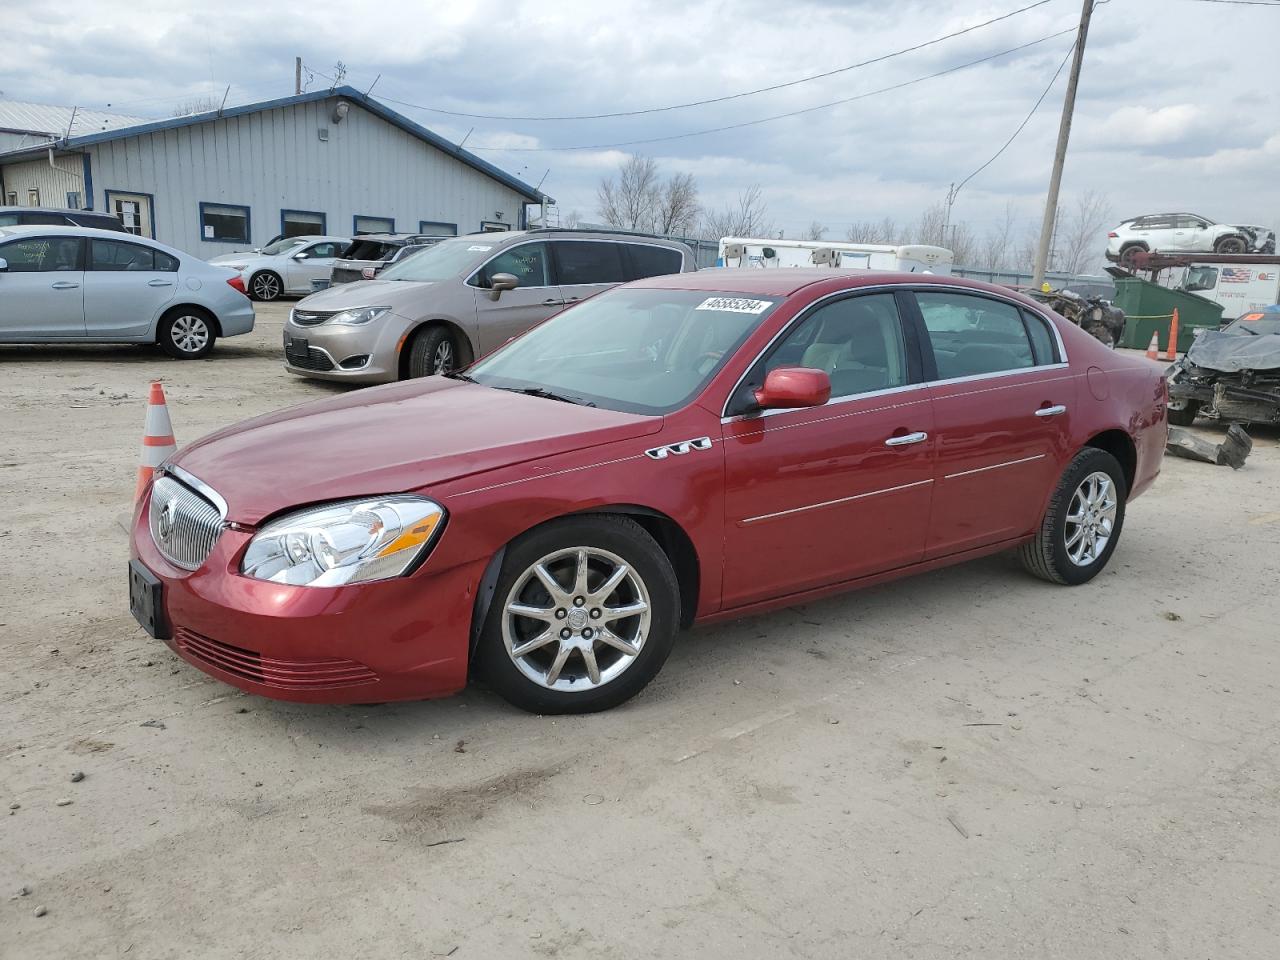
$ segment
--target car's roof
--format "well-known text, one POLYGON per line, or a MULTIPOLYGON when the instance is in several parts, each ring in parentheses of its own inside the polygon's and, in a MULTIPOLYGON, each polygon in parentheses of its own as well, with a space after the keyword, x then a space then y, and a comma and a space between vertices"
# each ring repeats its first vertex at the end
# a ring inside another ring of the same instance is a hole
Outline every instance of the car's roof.
POLYGON ((97 237, 118 240, 132 239, 147 244, 157 243, 151 239, 136 235, 124 234, 118 230, 108 230, 71 224, 65 225, 16 225, 0 227, 0 229, 11 235, 18 234, 28 234, 33 235, 52 234, 97 237))
POLYGON ((376 242, 405 244, 420 239, 447 239, 442 237, 415 233, 362 233, 346 239, 354 241, 371 240, 376 242))
POLYGON ((787 296, 805 287, 826 282, 843 281, 842 285, 850 289, 866 286, 893 284, 941 284, 966 287, 1007 296, 1017 293, 1009 288, 954 276, 920 273, 810 267, 769 269, 715 268, 702 269, 696 272, 660 276, 632 282, 629 286, 665 289, 700 290, 773 296, 787 296))
POLYGON ((113 214, 103 211, 96 211, 67 208, 36 206, 0 206, 0 213, 41 213, 85 215, 92 216, 114 218, 113 214))

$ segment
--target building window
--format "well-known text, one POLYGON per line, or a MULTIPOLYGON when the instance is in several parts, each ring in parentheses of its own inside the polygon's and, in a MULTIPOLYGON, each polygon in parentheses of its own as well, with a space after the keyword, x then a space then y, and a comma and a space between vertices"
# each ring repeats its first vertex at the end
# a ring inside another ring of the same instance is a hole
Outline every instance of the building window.
POLYGON ((9 191, 7 194, 7 204, 11 206, 18 206, 18 193, 15 191, 9 191))
POLYGON ((480 226, 482 232, 501 232, 511 230, 510 226, 504 223, 496 221, 482 221, 480 226))
POLYGON ((41 202, 40 197, 40 192, 38 188, 30 188, 28 191, 28 206, 40 206, 41 202))
POLYGON ((248 206, 216 204, 200 202, 201 239, 205 241, 245 243, 250 243, 250 210, 248 206))
POLYGON ((458 232, 456 223, 452 223, 422 220, 419 224, 419 234, 429 236, 437 236, 450 237, 457 236, 458 232))
POLYGON ((326 234, 326 215, 321 212, 294 210, 281 210, 281 236, 286 238, 306 235, 317 236, 326 234))
POLYGON ((77 191, 70 191, 66 193, 66 204, 67 208, 77 210, 81 209, 81 194, 77 191))
POLYGON ((396 230, 394 218, 381 217, 375 216, 356 215, 353 219, 353 235, 376 233, 392 233, 396 230))

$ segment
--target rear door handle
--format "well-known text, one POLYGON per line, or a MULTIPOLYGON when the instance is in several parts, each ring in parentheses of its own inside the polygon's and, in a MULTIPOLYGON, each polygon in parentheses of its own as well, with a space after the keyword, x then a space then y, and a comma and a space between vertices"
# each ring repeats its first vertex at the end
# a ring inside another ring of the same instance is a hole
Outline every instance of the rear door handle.
POLYGON ((928 436, 927 432, 915 432, 899 436, 895 436, 888 438, 885 442, 886 446, 893 447, 909 445, 919 443, 927 440, 928 436))
POLYGON ((52 284, 52 288, 60 290, 78 288, 80 284, 68 281, 57 281, 52 284))
POLYGON ((160 279, 153 279, 148 282, 148 286, 155 287, 169 286, 174 285, 172 281, 160 279))
POLYGON ((1059 415, 1065 413, 1067 409, 1065 405, 1060 404, 1047 407, 1043 407, 1035 411, 1036 417, 1050 417, 1059 415))

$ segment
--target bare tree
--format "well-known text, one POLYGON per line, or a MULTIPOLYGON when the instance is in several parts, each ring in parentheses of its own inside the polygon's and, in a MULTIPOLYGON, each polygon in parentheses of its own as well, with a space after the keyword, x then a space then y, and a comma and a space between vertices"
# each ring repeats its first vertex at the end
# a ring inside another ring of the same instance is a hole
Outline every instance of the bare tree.
POLYGON ((690 233, 694 230, 699 212, 697 183, 692 173, 674 174, 657 190, 653 216, 653 230, 665 235, 690 233))
POLYGON ((803 239, 811 241, 819 241, 823 239, 828 230, 825 225, 816 220, 811 222, 805 232, 803 239))
POLYGON ((1110 205, 1106 198, 1092 189, 1077 196, 1065 216, 1058 219, 1054 248, 1057 255, 1055 259, 1057 269, 1072 274, 1082 273, 1089 269, 1100 257, 1105 244, 1105 232, 1111 217, 1110 205))
POLYGON ((1003 219, 992 223, 984 236, 979 257, 979 264, 985 269, 992 271, 1009 270, 1013 265, 1017 255, 1013 248, 1014 242, 1014 232, 1017 221, 1017 207, 1010 201, 1006 203, 1003 219))
POLYGON ((218 98, 211 96, 193 96, 174 105, 171 116, 176 117, 183 117, 196 114, 215 111, 219 108, 221 102, 218 98))
POLYGON ((581 215, 575 208, 563 216, 561 223, 562 226, 569 229, 577 229, 581 222, 581 215))
POLYGON ((597 192, 598 211, 603 221, 612 226, 634 230, 648 229, 653 220, 659 188, 657 163, 651 158, 632 155, 623 162, 616 180, 611 177, 602 179, 597 192))
POLYGON ((846 241, 853 243, 880 244, 890 244, 898 241, 900 230, 895 220, 886 217, 880 221, 860 221, 852 223, 846 231, 846 241))
POLYGON ((768 217, 760 186, 756 184, 739 193, 737 204, 727 204, 719 210, 709 210, 704 212, 699 231, 704 238, 717 239, 728 236, 737 237, 771 237, 775 229, 768 217))

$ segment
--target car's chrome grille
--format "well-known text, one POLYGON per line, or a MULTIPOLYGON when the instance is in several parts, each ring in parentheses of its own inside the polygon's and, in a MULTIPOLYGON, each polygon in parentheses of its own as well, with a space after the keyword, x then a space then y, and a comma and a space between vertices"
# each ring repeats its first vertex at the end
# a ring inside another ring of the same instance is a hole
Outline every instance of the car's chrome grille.
POLYGON ((332 312, 321 312, 301 311, 295 309, 292 313, 292 319, 295 324, 302 326, 309 326, 321 324, 332 316, 332 312))
POLYGON ((170 562, 186 570, 195 570, 204 562, 212 551, 224 527, 224 518, 218 507, 203 496, 172 477, 163 474, 155 482, 152 488, 149 513, 149 526, 153 540, 160 551, 170 562))

